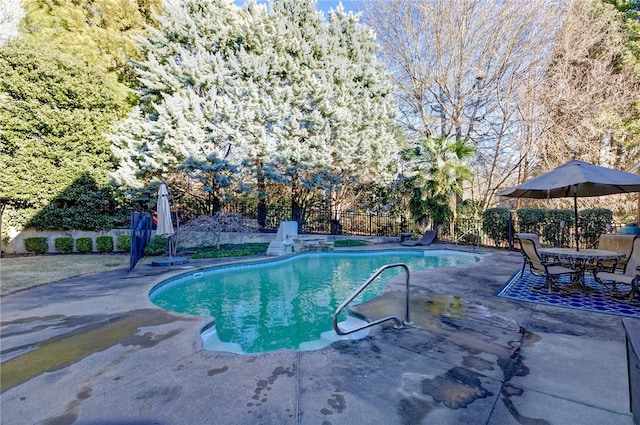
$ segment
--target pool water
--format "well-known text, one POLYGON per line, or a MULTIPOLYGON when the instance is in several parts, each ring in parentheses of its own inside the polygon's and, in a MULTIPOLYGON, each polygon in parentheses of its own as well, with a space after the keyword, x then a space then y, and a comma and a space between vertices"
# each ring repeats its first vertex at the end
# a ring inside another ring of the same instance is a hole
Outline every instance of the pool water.
MULTIPOLYGON (((411 271, 465 264, 477 261, 474 256, 441 251, 406 250, 387 251, 307 253, 265 262, 217 267, 178 277, 162 283, 153 288, 149 296, 153 303, 167 310, 201 316, 213 316, 216 324, 202 333, 206 349, 248 353, 261 353, 279 349, 303 350, 322 348, 338 338, 333 329, 333 315, 338 305, 346 299, 381 266, 393 263, 406 263, 411 271)), ((385 270, 353 303, 365 301, 381 293, 389 279, 403 272, 401 267, 385 270)))

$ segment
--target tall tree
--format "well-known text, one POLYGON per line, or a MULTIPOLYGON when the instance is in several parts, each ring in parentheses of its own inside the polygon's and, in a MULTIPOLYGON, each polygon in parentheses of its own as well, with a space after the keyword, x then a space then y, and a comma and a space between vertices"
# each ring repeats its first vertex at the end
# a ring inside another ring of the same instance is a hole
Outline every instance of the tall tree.
POLYGON ((278 43, 280 34, 276 20, 268 16, 266 7, 250 2, 247 6, 243 30, 244 37, 242 47, 226 58, 233 73, 239 76, 234 82, 234 91, 230 93, 236 103, 242 106, 238 107, 237 125, 243 145, 243 164, 246 172, 255 182, 255 194, 258 199, 258 223, 262 226, 266 225, 268 186, 271 181, 283 182, 282 173, 276 169, 278 159, 282 154, 282 144, 273 131, 285 120, 288 113, 288 107, 286 99, 289 88, 288 84, 283 84, 283 63, 279 59, 278 43))
POLYGON ((382 51, 382 57, 393 77, 393 82, 399 99, 402 123, 405 131, 414 142, 430 137, 444 137, 472 142, 476 149, 474 168, 476 176, 472 194, 486 208, 493 200, 495 191, 517 165, 521 157, 520 135, 521 129, 517 117, 519 102, 526 99, 526 88, 534 79, 529 77, 540 75, 546 65, 554 31, 558 20, 557 3, 540 0, 524 2, 517 0, 373 0, 365 4, 364 21, 376 30, 382 51))
POLYGON ((279 161, 291 189, 291 217, 301 225, 305 220, 305 212, 314 201, 314 194, 326 180, 323 171, 330 166, 330 150, 328 146, 328 126, 322 109, 329 101, 327 91, 330 89, 324 67, 330 60, 325 47, 327 36, 321 13, 315 9, 315 3, 311 0, 294 1, 288 0, 279 0, 272 3, 270 18, 274 20, 276 32, 274 40, 281 72, 279 85, 286 89, 283 100, 286 106, 285 118, 273 129, 275 137, 280 141, 282 150, 279 161))
POLYGON ((632 134, 621 124, 639 116, 634 104, 638 99, 640 88, 637 79, 638 74, 630 67, 624 65, 628 35, 623 29, 623 15, 610 5, 599 2, 577 0, 569 2, 564 21, 558 31, 550 65, 545 74, 545 82, 541 95, 547 113, 545 129, 541 136, 540 156, 548 168, 558 165, 573 155, 595 163, 618 166, 629 162, 623 148, 632 134))
POLYGON ((352 190, 353 184, 351 180, 356 176, 358 183, 388 184, 397 172, 397 163, 399 152, 404 144, 404 138, 397 123, 397 106, 389 76, 382 62, 378 59, 379 47, 376 42, 375 35, 370 28, 359 23, 359 18, 352 14, 345 14, 341 6, 329 15, 329 41, 328 50, 333 58, 328 73, 334 80, 332 95, 333 105, 330 110, 329 119, 332 137, 332 167, 334 174, 340 178, 338 184, 332 186, 331 194, 333 221, 339 222, 341 212, 349 206, 344 203, 349 199, 359 199, 352 190))
POLYGON ((345 13, 341 7, 330 13, 328 22, 323 21, 320 13, 316 11, 314 1, 279 0, 273 3, 272 17, 279 21, 278 28, 282 30, 284 68, 288 72, 285 83, 291 86, 287 102, 290 106, 290 114, 277 130, 286 152, 285 163, 288 167, 292 191, 293 217, 297 215, 296 208, 303 208, 303 204, 312 200, 312 193, 323 192, 330 199, 334 222, 338 221, 350 188, 355 181, 364 182, 371 181, 388 182, 394 172, 400 138, 395 125, 396 111, 391 87, 381 62, 376 58, 378 48, 371 30, 360 24, 356 15, 345 13))
POLYGON ((339 11, 332 28, 315 9, 313 1, 276 0, 269 11, 252 1, 242 10, 225 0, 185 1, 167 8, 165 15, 158 18, 159 28, 141 43, 148 58, 139 64, 142 104, 114 134, 115 153, 123 160, 118 179, 131 183, 140 182, 198 163, 192 158, 216 152, 209 161, 228 161, 245 170, 235 178, 253 174, 255 183, 243 181, 256 188, 259 196, 264 196, 268 180, 287 181, 291 189, 294 207, 304 209, 304 203, 320 190, 340 192, 346 177, 358 179, 389 178, 389 164, 395 160, 396 140, 393 130, 394 108, 381 65, 375 58, 376 50, 373 35, 357 24, 355 16, 339 11))
POLYGON ((441 137, 424 139, 417 145, 403 151, 403 158, 408 164, 408 179, 405 183, 411 192, 410 207, 415 220, 424 224, 429 221, 436 226, 455 218, 455 197, 463 195, 463 182, 470 180, 473 174, 468 163, 474 154, 474 146, 467 141, 441 137))
POLYGON ((103 74, 94 71, 75 57, 21 40, 11 40, 0 47, 0 122, 0 162, 4 171, 0 174, 0 186, 3 195, 19 200, 28 201, 33 208, 10 212, 16 216, 6 215, 11 225, 20 228, 42 210, 48 211, 58 206, 67 208, 66 217, 50 216, 51 220, 41 220, 33 226, 58 229, 76 228, 81 229, 109 228, 115 224, 111 219, 119 206, 112 194, 91 189, 107 186, 109 179, 108 171, 115 169, 115 162, 109 150, 109 143, 103 135, 124 112, 111 86, 104 81, 103 74), (91 181, 92 187, 74 184, 79 181, 91 181), (73 187, 73 196, 63 197, 63 193, 73 187), (95 218, 103 213, 103 219, 95 218))
POLYGON ((201 182, 197 189, 208 193, 209 202, 204 211, 213 213, 220 200, 220 190, 228 181, 226 175, 239 165, 243 155, 239 141, 239 129, 234 120, 241 114, 241 104, 235 102, 234 90, 239 87, 236 81, 241 77, 231 71, 227 60, 239 47, 242 37, 242 17, 238 8, 229 0, 188 0, 166 7, 164 15, 158 17, 157 29, 150 29, 148 37, 138 39, 146 59, 136 63, 141 87, 139 91, 140 103, 115 130, 111 137, 114 152, 121 162, 119 170, 114 175, 117 181, 135 187, 142 187, 151 180, 175 176, 182 170, 201 182))
MULTIPOLYGON (((573 0, 567 1, 563 21, 554 34, 555 44, 550 53, 551 60, 535 98, 544 109, 539 125, 542 129, 537 139, 536 157, 519 169, 519 183, 538 173, 553 168, 574 156, 601 165, 622 169, 630 167, 640 154, 640 139, 638 131, 638 97, 640 93, 639 75, 633 51, 633 36, 629 26, 625 26, 625 15, 606 2, 598 1, 573 0)), ((615 200, 607 198, 591 198, 583 202, 583 206, 591 208, 602 207, 613 209, 617 216, 628 215, 636 203, 628 197, 617 196, 615 200)), ((567 206, 563 200, 553 202, 557 206, 567 206)))
POLYGON ((45 45, 52 49, 59 50, 77 57, 104 74, 118 92, 123 101, 131 94, 129 90, 135 83, 135 76, 129 60, 139 58, 136 46, 131 37, 145 33, 145 26, 153 23, 153 11, 160 12, 165 2, 158 0, 23 0, 23 8, 28 11, 20 22, 20 33, 34 44, 45 45))

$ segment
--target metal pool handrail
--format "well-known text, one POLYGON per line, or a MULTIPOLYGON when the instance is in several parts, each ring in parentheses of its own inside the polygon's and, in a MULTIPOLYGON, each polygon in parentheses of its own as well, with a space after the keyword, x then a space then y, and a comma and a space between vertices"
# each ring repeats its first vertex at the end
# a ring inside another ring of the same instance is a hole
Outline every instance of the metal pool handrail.
POLYGON ((395 322, 394 329, 403 329, 403 324, 407 326, 412 326, 413 324, 410 320, 409 307, 410 297, 409 293, 410 285, 410 274, 408 266, 402 263, 395 263, 382 266, 372 274, 372 276, 363 284, 346 300, 336 309, 333 318, 333 325, 335 332, 339 335, 347 335, 360 330, 385 322, 391 320, 395 322), (388 316, 346 331, 341 329, 338 325, 338 317, 341 311, 345 308, 371 283, 385 270, 394 267, 401 267, 404 269, 406 276, 406 289, 405 318, 404 323, 394 316, 388 316))

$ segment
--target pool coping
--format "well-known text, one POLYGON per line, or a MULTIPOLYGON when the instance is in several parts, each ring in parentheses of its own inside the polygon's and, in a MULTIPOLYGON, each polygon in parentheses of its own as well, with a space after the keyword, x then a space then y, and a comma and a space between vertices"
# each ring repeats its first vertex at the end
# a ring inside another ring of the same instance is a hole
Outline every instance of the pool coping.
MULTIPOLYGON (((414 247, 403 247, 399 249, 396 247, 384 249, 369 250, 361 249, 339 249, 332 251, 308 251, 250 261, 234 262, 197 268, 193 270, 173 276, 156 284, 149 290, 148 298, 156 307, 173 313, 202 318, 208 321, 200 329, 199 334, 205 350, 230 352, 236 354, 263 354, 273 350, 260 352, 245 353, 239 343, 223 341, 218 338, 216 326, 216 316, 191 314, 163 308, 153 301, 153 294, 166 288, 175 285, 187 284, 189 279, 196 279, 209 272, 219 272, 227 270, 241 269, 247 267, 286 263, 304 257, 326 257, 343 254, 365 256, 374 252, 378 255, 386 254, 390 255, 404 253, 421 253, 425 255, 449 255, 474 258, 476 262, 480 261, 479 255, 451 249, 422 249, 414 247)), ((370 332, 359 332, 348 335, 339 335, 333 330, 327 330, 320 335, 318 339, 302 342, 298 348, 291 351, 305 351, 321 349, 337 341, 361 339, 367 336, 370 332)), ((353 324, 353 327, 365 324, 365 318, 352 312, 347 314, 360 324, 353 324)), ((380 295, 386 291, 388 284, 381 290, 380 295)), ((456 267, 460 265, 453 265, 448 267, 456 267)))

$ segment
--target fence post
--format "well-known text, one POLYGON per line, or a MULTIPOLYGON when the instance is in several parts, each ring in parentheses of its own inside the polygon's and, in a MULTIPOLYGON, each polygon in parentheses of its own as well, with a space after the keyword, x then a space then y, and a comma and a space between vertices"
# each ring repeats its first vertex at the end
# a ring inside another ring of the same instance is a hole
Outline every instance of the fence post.
POLYGON ((508 251, 513 251, 513 221, 512 210, 509 210, 508 223, 508 251))

